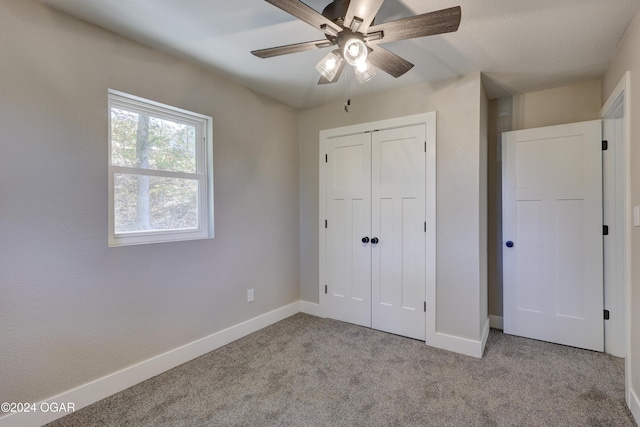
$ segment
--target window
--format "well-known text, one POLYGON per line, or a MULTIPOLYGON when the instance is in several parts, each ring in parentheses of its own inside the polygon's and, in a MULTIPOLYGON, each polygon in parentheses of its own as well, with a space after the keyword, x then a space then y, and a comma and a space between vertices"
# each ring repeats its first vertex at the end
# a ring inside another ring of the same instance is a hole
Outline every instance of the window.
POLYGON ((109 89, 109 246, 115 246, 208 238, 213 237, 213 191, 212 118, 109 89))

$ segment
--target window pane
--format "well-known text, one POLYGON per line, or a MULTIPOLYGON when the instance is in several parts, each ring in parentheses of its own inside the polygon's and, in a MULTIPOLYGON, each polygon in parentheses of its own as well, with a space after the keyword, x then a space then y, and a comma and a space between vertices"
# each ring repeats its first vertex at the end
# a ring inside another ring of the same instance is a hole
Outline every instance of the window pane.
POLYGON ((111 124, 112 164, 118 166, 131 167, 189 173, 196 173, 196 130, 195 126, 115 108, 111 108, 111 124))
POLYGON ((123 174, 114 174, 114 220, 116 233, 181 229, 181 230, 198 228, 198 180, 123 174))

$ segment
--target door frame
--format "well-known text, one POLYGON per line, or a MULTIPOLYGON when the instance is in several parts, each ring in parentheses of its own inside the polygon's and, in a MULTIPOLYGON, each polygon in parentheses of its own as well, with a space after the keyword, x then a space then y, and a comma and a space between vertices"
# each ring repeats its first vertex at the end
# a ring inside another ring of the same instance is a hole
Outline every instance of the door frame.
MULTIPOLYGON (((624 194, 622 200, 614 200, 615 206, 608 206, 614 213, 616 207, 622 210, 623 224, 619 224, 623 231, 621 239, 615 241, 616 252, 624 258, 624 271, 619 273, 618 277, 622 276, 622 280, 618 280, 615 284, 615 291, 618 296, 613 303, 612 309, 624 312, 624 322, 608 326, 605 321, 605 337, 609 334, 616 335, 616 341, 625 343, 625 397, 627 405, 631 408, 631 380, 632 376, 631 355, 631 244, 630 238, 632 225, 630 212, 631 204, 630 184, 631 180, 630 171, 630 125, 629 114, 631 106, 630 93, 631 74, 627 70, 601 109, 601 116, 602 120, 623 118, 622 139, 615 142, 616 157, 621 160, 615 166, 622 179, 616 179, 615 189, 617 194, 624 194)), ((613 266, 605 264, 605 268, 613 268, 613 266)), ((604 286, 614 286, 610 282, 604 286)))
POLYGON ((319 246, 319 314, 325 318, 328 311, 327 306, 328 302, 325 296, 325 242, 326 182, 325 158, 327 141, 335 137, 415 125, 424 124, 426 132, 426 154, 425 158, 426 176, 425 190, 426 214, 425 262, 426 332, 426 345, 435 346, 436 340, 436 111, 419 114, 364 123, 319 131, 319 217, 318 224, 319 246))

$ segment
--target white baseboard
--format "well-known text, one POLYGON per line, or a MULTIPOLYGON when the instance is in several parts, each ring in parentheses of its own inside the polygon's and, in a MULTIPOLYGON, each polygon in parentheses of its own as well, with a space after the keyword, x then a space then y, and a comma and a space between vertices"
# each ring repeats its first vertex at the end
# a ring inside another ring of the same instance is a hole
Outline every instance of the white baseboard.
POLYGON ((325 317, 323 313, 319 304, 305 301, 300 301, 300 311, 307 314, 319 317, 325 317))
POLYGON ((636 424, 640 425, 640 400, 638 396, 634 390, 630 388, 630 395, 629 408, 635 420, 636 424))
POLYGON ((491 328, 503 330, 503 317, 501 316, 489 315, 490 325, 491 328))
POLYGON ((483 354, 489 332, 490 326, 490 323, 488 318, 483 328, 482 336, 480 340, 473 340, 436 332, 436 338, 435 347, 446 350, 466 355, 477 358, 481 358, 483 354))
POLYGON ((48 408, 51 403, 74 403, 75 411, 148 379, 223 346, 270 325, 293 315, 301 311, 301 305, 298 301, 205 337, 123 369, 35 404, 37 412, 30 412, 14 413, 0 417, 0 427, 18 426, 36 426, 45 424, 67 415, 67 412, 44 412, 41 407, 48 408))

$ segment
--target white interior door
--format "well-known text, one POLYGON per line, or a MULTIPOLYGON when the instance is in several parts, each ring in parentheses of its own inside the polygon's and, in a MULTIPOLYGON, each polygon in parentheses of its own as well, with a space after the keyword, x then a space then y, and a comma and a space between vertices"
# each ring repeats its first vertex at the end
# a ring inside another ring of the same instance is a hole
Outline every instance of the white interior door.
POLYGON ((372 240, 371 250, 372 256, 372 327, 381 330, 425 341, 425 237, 426 233, 425 212, 425 124, 401 128, 372 132, 372 240))
POLYGON ((371 327, 371 263, 370 244, 361 240, 370 238, 371 222, 371 143, 369 134, 362 133, 332 138, 327 142, 326 175, 326 220, 325 269, 328 317, 364 326, 371 327))
POLYGON ((603 351, 603 254, 601 121, 594 121, 503 133, 503 235, 504 329, 506 333, 599 351, 603 351))

